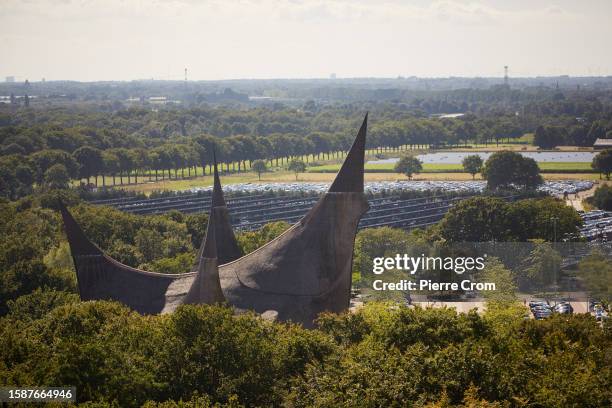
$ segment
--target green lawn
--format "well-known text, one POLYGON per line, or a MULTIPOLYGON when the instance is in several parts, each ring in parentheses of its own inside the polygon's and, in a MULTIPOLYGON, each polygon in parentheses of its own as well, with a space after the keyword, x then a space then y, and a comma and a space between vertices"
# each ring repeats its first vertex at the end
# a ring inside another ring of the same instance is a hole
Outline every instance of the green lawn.
POLYGON ((539 162, 538 164, 541 170, 557 171, 561 170, 570 171, 593 171, 592 167, 590 162, 539 162))

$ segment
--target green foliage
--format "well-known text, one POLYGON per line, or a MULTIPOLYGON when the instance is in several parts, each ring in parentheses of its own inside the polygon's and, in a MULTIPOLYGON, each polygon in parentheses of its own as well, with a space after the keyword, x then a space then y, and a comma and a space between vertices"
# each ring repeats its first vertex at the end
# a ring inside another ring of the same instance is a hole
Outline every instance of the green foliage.
POLYGON ((24 322, 32 321, 43 318, 49 312, 55 308, 60 306, 79 302, 79 298, 76 294, 63 291, 45 290, 38 288, 31 293, 19 297, 15 300, 11 300, 7 302, 8 310, 7 319, 24 322))
POLYGON ((560 278, 560 274, 562 257, 550 244, 546 242, 536 241, 534 247, 529 255, 523 260, 522 264, 523 277, 527 279, 533 286, 541 288, 558 283, 560 278))
POLYGON ((45 288, 71 291, 75 290, 76 282, 71 263, 51 262, 42 261, 46 255, 59 245, 61 233, 60 229, 59 218, 53 211, 36 207, 19 211, 16 206, 9 204, 0 205, 0 315, 7 312, 7 302, 29 293, 39 288, 45 288))
POLYGON ((524 320, 525 307, 492 304, 483 318, 475 314, 461 315, 446 309, 408 309, 401 306, 383 314, 380 319, 367 321, 362 315, 370 308, 379 306, 369 304, 357 313, 320 319, 320 328, 346 344, 346 352, 321 364, 309 366, 303 378, 297 381, 289 396, 289 401, 296 406, 503 406, 535 399, 543 406, 596 406, 608 398, 607 385, 609 381, 603 373, 595 374, 596 370, 609 371, 603 357, 609 341, 591 317, 561 316, 541 322, 524 320), (566 353, 571 356, 571 366, 563 367, 560 363, 566 353), (588 359, 582 362, 572 359, 580 355, 588 359), (578 384, 583 384, 586 388, 581 391, 578 384))
POLYGON ((608 305, 612 300, 612 290, 610 284, 610 277, 612 277, 612 267, 607 256, 603 253, 599 251, 593 251, 590 255, 580 260, 578 267, 578 274, 584 283, 588 291, 590 297, 608 305))
POLYGON ((518 153, 510 151, 499 151, 491 155, 487 160, 482 172, 487 181, 488 188, 492 190, 515 187, 527 189, 533 189, 543 183, 539 168, 535 160, 525 157, 518 153))
POLYGON ((92 176, 95 176, 97 181, 97 176, 104 172, 104 162, 102 152, 101 150, 88 146, 82 146, 74 151, 72 155, 77 163, 79 164, 79 169, 78 173, 80 178, 85 178, 89 181, 92 176))
POLYGON ((203 240, 205 235, 208 222, 208 215, 205 213, 197 213, 195 214, 186 214, 184 217, 184 222, 186 226, 188 234, 190 234, 192 246, 198 249, 203 240))
POLYGON ((478 274, 478 282, 494 282, 496 286, 496 291, 484 291, 483 296, 490 302, 510 304, 516 301, 516 297, 517 285, 512 271, 506 268, 502 262, 493 257, 488 257, 484 270, 478 274))
MULTIPOLYGON (((194 253, 199 243, 195 244, 194 239, 188 232, 187 221, 194 234, 200 235, 205 225, 200 224, 206 217, 185 216, 178 212, 171 212, 161 215, 142 217, 127 213, 108 207, 81 206, 74 207, 74 215, 90 240, 121 262, 134 267, 144 263, 150 263, 163 258, 174 258, 189 253, 194 253)), ((185 261, 186 257, 174 261, 179 264, 185 261)))
POLYGON ((552 198, 529 199, 508 203, 502 199, 493 197, 474 197, 462 201, 449 210, 440 223, 435 228, 440 234, 442 238, 452 242, 460 242, 517 241, 524 242, 530 239, 543 239, 549 241, 555 240, 559 241, 565 236, 577 233, 582 221, 575 209, 565 205, 562 201, 552 198))
POLYGON ((306 169, 306 164, 301 160, 294 159, 289 163, 288 170, 289 170, 295 173, 296 181, 297 181, 299 173, 304 172, 306 169))
POLYGON ((515 301, 510 301, 506 298, 502 298, 488 297, 486 304, 486 309, 483 317, 487 324, 491 329, 491 336, 504 339, 521 329, 525 317, 529 318, 529 311, 528 307, 515 301))
POLYGON ((449 241, 456 242, 466 241, 469 242, 483 242, 495 240, 503 241, 508 239, 509 220, 507 215, 508 211, 508 204, 503 200, 499 198, 489 197, 477 197, 463 200, 449 210, 440 223, 438 227, 442 237, 449 241))
MULTIPOLYGON (((70 94, 70 100, 49 98, 32 110, 3 108, 0 114, 0 156, 17 156, 33 170, 37 183, 41 183, 44 171, 54 164, 64 164, 72 179, 99 171, 107 176, 102 182, 125 183, 148 177, 190 177, 196 167, 209 168, 214 147, 226 170, 244 171, 252 161, 262 159, 285 163, 291 158, 309 155, 339 158, 339 152, 347 150, 364 111, 363 101, 368 101, 373 120, 369 128, 368 147, 379 152, 415 147, 457 146, 472 143, 525 143, 524 133, 535 133, 539 126, 571 144, 590 147, 596 137, 605 137, 610 131, 608 92, 596 88, 570 93, 541 88, 513 89, 510 95, 495 89, 460 89, 441 92, 437 89, 415 93, 398 83, 398 89, 372 89, 368 86, 327 88, 324 97, 331 103, 320 104, 308 99, 320 97, 319 85, 281 86, 294 97, 308 100, 302 107, 278 104, 267 106, 247 104, 244 94, 232 91, 215 96, 211 95, 213 84, 193 84, 189 91, 170 84, 163 85, 163 93, 183 101, 180 106, 153 110, 149 105, 124 107, 122 100, 134 91, 129 84, 102 85, 94 90, 85 84, 43 84, 40 91, 50 95, 70 94), (84 148, 102 151, 102 161, 86 161, 79 157, 84 153, 74 154, 84 148), (470 112, 459 118, 445 119, 429 116, 441 112, 470 112), (211 106, 208 101, 227 97, 241 105, 211 106)), ((246 93, 267 91, 242 83, 246 93)), ((7 185, 15 184, 11 173, 7 185)), ((15 191, 17 197, 28 193, 24 191, 15 191)), ((280 92, 275 88, 269 92, 280 92)))
MULTIPOLYGON (((0 315, 7 312, 7 302, 40 289, 50 289, 70 291, 76 291, 76 275, 57 209, 57 190, 31 199, 24 199, 14 204, 0 204, 0 283, 0 315), (41 208, 37 205, 43 205, 54 209, 41 208)), ((167 214, 147 217, 128 214, 108 207, 80 205, 70 208, 92 241, 121 262, 134 267, 142 267, 153 271, 165 273, 182 273, 191 270, 195 252, 204 234, 207 219, 206 215, 167 214)), ((76 198, 64 195, 63 200, 69 204, 76 198)))
POLYGON ((483 166, 483 162, 482 158, 478 155, 467 155, 462 161, 462 165, 465 171, 471 174, 474 180, 476 174, 480 172, 483 166))
POLYGON ((145 228, 139 229, 134 238, 135 244, 142 257, 143 262, 149 262, 157 258, 164 250, 163 239, 163 235, 159 231, 145 228))
POLYGON ((173 257, 161 258, 156 259, 149 263, 141 264, 139 267, 144 270, 165 273, 176 274, 188 272, 192 270, 194 265, 195 257, 192 252, 179 254, 173 257))
POLYGON ((70 249, 68 242, 61 242, 59 246, 51 248, 47 254, 43 257, 43 261, 47 267, 51 268, 55 268, 67 270, 73 270, 73 261, 71 256, 70 249))
POLYGON ((611 339, 590 316, 563 315, 540 321, 522 319, 525 308, 509 304, 490 303, 484 316, 474 313, 460 314, 451 309, 409 308, 392 304, 370 303, 356 312, 340 315, 324 314, 318 321, 319 329, 305 330, 293 325, 269 323, 251 314, 234 315, 231 309, 220 306, 183 306, 171 315, 142 317, 115 303, 103 302, 74 302, 70 295, 38 292, 11 304, 11 313, 0 321, 0 380, 4 384, 71 384, 77 387, 79 402, 89 406, 154 407, 321 406, 442 406, 489 407, 514 405, 521 401, 532 401, 543 407, 604 407, 609 397, 610 369, 605 357, 611 339), (44 300, 39 308, 35 299, 44 300))
POLYGON ((389 227, 381 227, 379 228, 370 228, 359 231, 355 239, 354 260, 354 270, 364 276, 372 273, 373 263, 373 257, 394 256, 399 253, 407 253, 410 245, 416 243, 411 234, 403 230, 389 227))
MULTIPOLYGON (((210 171, 214 149, 224 171, 247 171, 249 163, 264 160, 284 168, 291 159, 299 160, 340 158, 349 147, 363 112, 362 100, 375 101, 370 107, 373 119, 368 132, 368 147, 380 153, 415 148, 496 143, 522 144, 529 140, 522 135, 535 132, 536 144, 549 146, 562 143, 591 147, 596 137, 604 137, 610 132, 609 101, 594 90, 560 98, 544 89, 512 90, 512 108, 502 101, 498 90, 465 89, 447 92, 442 99, 438 90, 424 91, 417 96, 406 89, 365 89, 339 88, 326 90, 326 98, 344 102, 319 105, 310 100, 298 109, 292 105, 221 107, 208 105, 206 95, 192 91, 187 95, 171 86, 163 92, 178 93, 185 103, 177 108, 152 109, 148 106, 124 107, 121 102, 108 103, 109 98, 123 99, 132 92, 117 86, 74 90, 83 84, 42 85, 55 88, 50 94, 71 94, 71 102, 46 98, 47 106, 38 105, 35 111, 2 109, 0 113, 0 195, 12 199, 23 197, 44 183, 44 173, 56 163, 66 167, 70 180, 93 177, 97 185, 102 175, 102 185, 141 182, 145 179, 183 178, 210 171), (473 111, 455 119, 428 117, 431 113, 473 111), (529 112, 528 116, 514 114, 522 108, 529 112), (587 118, 584 122, 576 117, 587 118)), ((299 88, 288 91, 309 98, 320 91, 299 88)), ((232 91, 221 96, 237 103, 236 95, 245 96, 232 91)))
POLYGON ((597 154, 594 158, 591 165, 593 169, 597 170, 599 172, 604 174, 609 181, 612 171, 612 149, 607 149, 597 154))
POLYGON ((582 219, 576 210, 572 207, 567 205, 561 200, 550 197, 538 198, 521 200, 514 202, 509 205, 509 222, 511 223, 514 237, 516 241, 527 241, 531 239, 541 239, 558 242, 567 236, 573 235, 577 235, 578 229, 582 224, 582 219))
POLYGON ((70 177, 64 165, 60 164, 55 164, 45 171, 44 176, 44 181, 47 186, 52 189, 67 189, 70 181, 70 177))
POLYGON ((413 174, 418 173, 422 170, 422 162, 418 158, 414 156, 409 155, 401 158, 396 164, 394 168, 395 172, 399 173, 404 174, 410 179, 412 179, 413 174))
POLYGON ((245 406, 240 404, 236 396, 231 396, 227 403, 212 402, 210 396, 199 396, 197 395, 186 401, 181 400, 177 401, 171 400, 164 402, 147 401, 141 408, 240 408, 245 406))
MULTIPOLYGON (((400 229, 387 227, 370 228, 359 231, 356 237, 353 260, 353 271, 359 275, 358 285, 369 298, 379 300, 403 300, 405 295, 401 292, 377 291, 371 290, 373 279, 380 279, 380 275, 373 274, 373 259, 379 257, 394 257, 398 254, 407 254, 411 256, 417 256, 430 251, 424 240, 413 234, 400 229)), ((408 278, 404 271, 389 270, 384 273, 385 281, 394 281, 408 278)))
POLYGON ((570 138, 565 128, 561 126, 545 126, 540 125, 536 129, 534 137, 533 144, 543 149, 551 149, 557 146, 567 144, 569 138, 570 138))
POLYGON ((266 163, 264 160, 257 160, 253 162, 252 167, 252 171, 254 171, 258 176, 259 180, 261 180, 261 174, 267 171, 268 171, 266 163))
POLYGON ((591 202, 598 208, 602 210, 611 211, 612 209, 612 186, 608 185, 600 185, 595 191, 591 202))
MULTIPOLYGON (((291 324, 270 323, 250 313, 237 315, 230 308, 219 306, 184 306, 171 315, 141 316, 114 302, 78 302, 74 273, 53 193, 26 199, 0 205, 0 383, 8 385, 76 385, 80 404, 91 407, 146 407, 331 406, 448 406, 487 407, 531 405, 541 407, 605 407, 610 398, 610 334, 590 316, 558 316, 542 321, 524 321, 524 308, 511 300, 514 281, 504 266, 489 259, 483 276, 501 285, 501 296, 488 299, 486 314, 457 314, 453 309, 409 308, 393 303, 370 303, 356 312, 320 315, 318 329, 306 330, 291 324)), ((70 208, 93 241, 104 249, 123 257, 135 266, 145 266, 161 272, 184 272, 190 268, 195 250, 206 228, 206 216, 173 213, 155 216, 135 216, 105 207, 77 205, 70 208)), ((513 204, 483 197, 484 201, 462 202, 438 232, 442 238, 464 240, 464 236, 517 239, 537 237, 552 240, 550 217, 557 217, 558 238, 574 231, 579 222, 574 210, 553 199, 524 200, 513 204)), ((394 252, 420 254, 428 234, 383 228, 359 232, 356 242, 355 269, 362 274, 371 269, 372 257, 394 252)), ((579 264, 580 275, 593 295, 606 290, 610 271, 604 258, 594 254, 579 264)), ((290 226, 277 222, 257 231, 237 235, 242 249, 247 254, 276 237, 290 226)), ((546 283, 541 256, 524 268, 546 283)))
POLYGON ((243 254, 247 254, 266 244, 287 230, 291 226, 286 222, 280 221, 265 224, 262 228, 254 231, 241 233, 236 236, 238 244, 243 254))

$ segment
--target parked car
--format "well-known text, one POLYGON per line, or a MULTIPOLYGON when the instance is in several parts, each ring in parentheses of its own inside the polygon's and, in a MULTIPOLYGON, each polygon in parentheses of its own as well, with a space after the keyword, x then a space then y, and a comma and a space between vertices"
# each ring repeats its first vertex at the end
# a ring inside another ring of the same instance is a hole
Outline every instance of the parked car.
POLYGON ((569 302, 561 302, 554 306, 553 310, 557 313, 564 314, 572 314, 573 312, 573 308, 569 302))
POLYGON ((548 304, 544 301, 537 301, 533 300, 529 302, 529 306, 532 310, 535 306, 541 305, 548 306, 548 304))
POLYGON ((531 301, 529 304, 532 313, 535 319, 539 320, 552 316, 553 310, 549 304, 543 301, 531 301))
POLYGON ((537 321, 538 320, 544 319, 551 316, 552 314, 552 310, 548 309, 541 309, 543 310, 538 310, 534 312, 534 317, 537 321))

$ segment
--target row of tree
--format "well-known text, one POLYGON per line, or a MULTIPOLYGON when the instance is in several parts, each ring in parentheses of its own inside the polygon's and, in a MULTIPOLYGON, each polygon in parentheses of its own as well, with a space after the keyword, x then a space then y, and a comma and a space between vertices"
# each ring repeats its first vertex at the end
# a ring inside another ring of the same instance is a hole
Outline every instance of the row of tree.
POLYGON ((581 124, 577 124, 569 126, 558 125, 541 125, 536 128, 533 141, 534 145, 544 149, 551 149, 560 146, 592 146, 595 141, 599 138, 612 138, 612 125, 611 121, 599 120, 593 122, 589 128, 581 124))
MULTIPOLYGON (((244 110, 218 109, 178 109, 155 112, 141 109, 126 109, 108 112, 85 106, 78 109, 50 108, 24 112, 13 112, 4 125, 0 127, 0 182, 4 196, 14 196, 28 190, 30 177, 37 185, 45 181, 45 173, 53 164, 64 165, 65 173, 56 169, 53 174, 96 181, 100 174, 120 183, 138 181, 143 175, 154 177, 190 176, 197 167, 207 168, 211 163, 213 146, 225 168, 239 171, 248 168, 254 160, 268 160, 276 165, 296 156, 329 157, 347 149, 353 139, 363 107, 357 106, 336 106, 307 110, 257 108, 244 110), (63 153, 72 157, 77 164, 68 161, 63 153), (14 163, 23 165, 18 175, 14 163), (30 166, 31 178, 23 166, 30 166), (51 165, 46 162, 55 158, 51 165)), ((468 143, 498 143, 516 138, 533 129, 536 123, 544 123, 536 133, 537 143, 547 147, 559 144, 558 137, 549 137, 553 132, 562 133, 564 142, 584 146, 590 146, 595 138, 605 136, 610 127, 607 111, 600 110, 592 114, 603 118, 592 122, 588 118, 538 116, 534 118, 519 114, 491 113, 484 115, 467 114, 455 119, 426 118, 397 104, 386 104, 375 107, 371 117, 376 117, 369 130, 368 148, 381 151, 412 147, 456 146, 468 143)))

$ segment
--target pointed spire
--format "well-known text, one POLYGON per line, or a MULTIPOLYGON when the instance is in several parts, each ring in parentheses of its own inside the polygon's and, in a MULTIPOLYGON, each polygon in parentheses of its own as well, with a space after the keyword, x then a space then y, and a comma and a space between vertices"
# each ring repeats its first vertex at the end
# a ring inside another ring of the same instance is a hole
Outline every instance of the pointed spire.
POLYGON ((225 298, 222 291, 220 282, 218 265, 216 239, 214 221, 214 211, 211 211, 209 222, 203 244, 201 253, 198 258, 197 263, 197 273, 185 298, 183 303, 190 304, 212 304, 225 302, 225 298))
POLYGON ((73 257, 76 257, 82 255, 102 255, 102 251, 87 238, 79 225, 68 210, 62 201, 60 199, 59 205, 66 233, 73 257))
POLYGON ((366 113, 363 122, 356 138, 351 148, 348 153, 342 166, 328 192, 364 192, 364 162, 366 139, 368 112, 366 113))
POLYGON ((211 208, 223 206, 226 206, 219 177, 215 150, 213 147, 214 174, 214 178, 213 189, 212 195, 211 208))
MULTIPOLYGON (((214 181, 208 225, 215 228, 207 227, 207 234, 214 230, 214 257, 218 259, 219 264, 224 264, 239 258, 242 254, 239 248, 231 226, 230 219, 225 200, 223 194, 218 172, 218 168, 215 149, 213 147, 214 175, 214 181), (212 215, 216 212, 216 218, 212 215), (219 245, 215 244, 218 240, 219 245)), ((205 258, 207 241, 205 237, 198 250, 192 270, 198 270, 198 266, 201 258, 205 258)))
POLYGON ((202 250, 200 255, 200 259, 197 260, 198 264, 202 258, 216 259, 218 257, 217 254, 216 237, 214 223, 214 212, 211 211, 207 227, 206 234, 204 238, 204 242, 202 246, 202 250))

